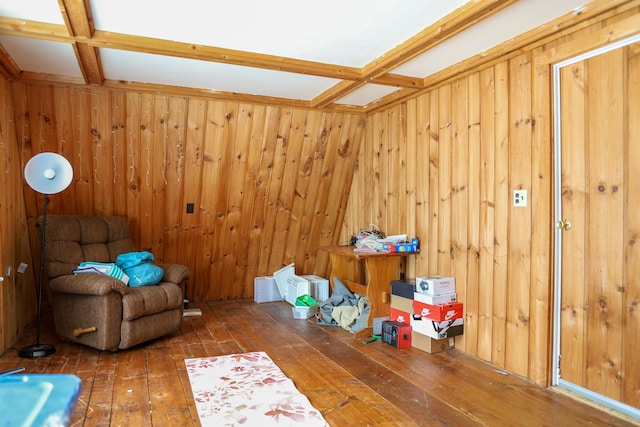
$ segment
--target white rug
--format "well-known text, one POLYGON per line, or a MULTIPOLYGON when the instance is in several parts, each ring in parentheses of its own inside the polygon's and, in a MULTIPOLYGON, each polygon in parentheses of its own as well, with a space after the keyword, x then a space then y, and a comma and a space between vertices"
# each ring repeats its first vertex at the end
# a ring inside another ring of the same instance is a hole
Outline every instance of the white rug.
POLYGON ((300 393, 291 380, 290 381, 265 352, 246 353, 214 357, 185 359, 186 366, 200 420, 202 426, 290 426, 303 425, 307 427, 318 426, 328 426, 321 413, 312 406, 306 396, 300 393))

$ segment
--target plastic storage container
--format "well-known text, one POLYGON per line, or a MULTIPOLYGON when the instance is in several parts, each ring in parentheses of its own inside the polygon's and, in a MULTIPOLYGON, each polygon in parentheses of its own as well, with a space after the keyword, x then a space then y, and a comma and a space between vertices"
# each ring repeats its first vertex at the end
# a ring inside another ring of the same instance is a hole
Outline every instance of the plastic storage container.
POLYGON ((277 301, 283 301, 284 299, 280 293, 276 282, 274 277, 265 276, 263 277, 258 277, 254 278, 254 302, 259 303, 277 301))
POLYGON ((307 319, 315 315, 318 311, 318 304, 315 304, 311 306, 293 306, 292 309, 293 317, 296 319, 307 319))

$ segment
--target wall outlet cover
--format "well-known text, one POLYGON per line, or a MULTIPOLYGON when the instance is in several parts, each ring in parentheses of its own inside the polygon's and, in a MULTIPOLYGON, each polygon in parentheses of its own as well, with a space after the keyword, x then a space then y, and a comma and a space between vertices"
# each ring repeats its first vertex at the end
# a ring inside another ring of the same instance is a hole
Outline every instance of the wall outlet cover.
POLYGON ((527 190, 514 190, 513 197, 513 206, 516 207, 526 207, 528 203, 527 190))

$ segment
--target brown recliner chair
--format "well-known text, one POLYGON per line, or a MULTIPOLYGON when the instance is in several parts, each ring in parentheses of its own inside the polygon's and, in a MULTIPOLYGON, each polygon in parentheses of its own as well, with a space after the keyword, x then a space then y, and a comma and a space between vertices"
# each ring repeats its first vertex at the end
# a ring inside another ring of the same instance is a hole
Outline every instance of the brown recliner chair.
MULTIPOLYGON (((83 261, 112 263, 119 254, 135 251, 127 223, 123 218, 114 216, 48 215, 45 236, 45 266, 56 331, 62 338, 103 350, 126 349, 152 339, 172 333, 179 329, 183 318, 184 290, 191 271, 185 266, 176 264, 156 264, 164 270, 163 278, 158 285, 129 287, 123 282, 110 276, 98 274, 81 274, 75 275, 71 272, 83 261)), ((42 217, 36 223, 41 232, 42 217)))

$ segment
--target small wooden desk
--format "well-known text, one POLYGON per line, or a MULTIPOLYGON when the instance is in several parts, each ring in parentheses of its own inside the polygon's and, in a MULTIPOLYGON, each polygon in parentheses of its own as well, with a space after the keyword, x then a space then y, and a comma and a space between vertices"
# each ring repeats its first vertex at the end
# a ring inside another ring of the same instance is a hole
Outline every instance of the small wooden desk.
POLYGON ((399 278, 400 273, 399 269, 401 259, 417 252, 408 252, 388 253, 384 252, 368 253, 354 253, 354 246, 330 246, 318 248, 330 252, 331 269, 329 280, 332 290, 334 285, 334 276, 341 280, 350 291, 367 296, 370 306, 370 312, 367 322, 367 328, 354 335, 358 339, 372 334, 374 318, 389 316, 390 300, 390 282, 399 278))

